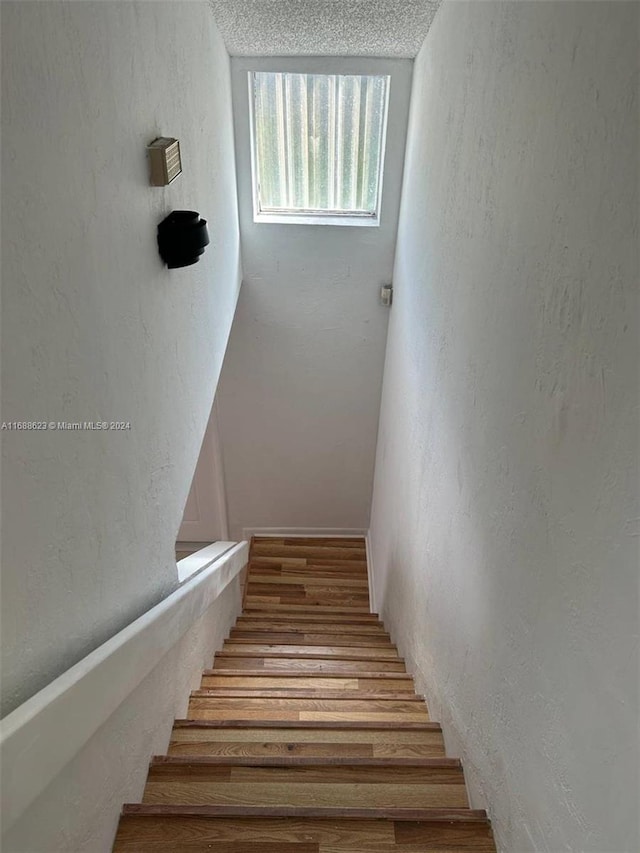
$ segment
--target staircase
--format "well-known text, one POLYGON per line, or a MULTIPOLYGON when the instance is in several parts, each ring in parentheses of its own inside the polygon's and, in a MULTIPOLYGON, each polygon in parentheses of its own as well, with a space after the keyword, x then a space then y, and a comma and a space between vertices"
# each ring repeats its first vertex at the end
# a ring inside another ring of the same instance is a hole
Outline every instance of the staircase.
POLYGON ((201 688, 191 694, 188 719, 175 721, 168 754, 152 759, 142 804, 124 805, 114 848, 119 853, 210 851, 217 853, 441 853, 496 853, 486 812, 470 809, 460 761, 445 757, 441 727, 429 719, 427 708, 377 615, 370 613, 364 539, 253 539, 243 611, 212 668, 203 673, 201 688))

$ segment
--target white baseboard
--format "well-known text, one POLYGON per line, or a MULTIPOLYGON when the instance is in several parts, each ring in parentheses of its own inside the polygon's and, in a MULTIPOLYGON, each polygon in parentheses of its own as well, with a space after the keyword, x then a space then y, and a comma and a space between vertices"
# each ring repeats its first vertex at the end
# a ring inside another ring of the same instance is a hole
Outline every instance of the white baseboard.
POLYGON ((249 540, 251 536, 272 537, 283 537, 292 538, 296 537, 341 538, 365 537, 367 533, 366 529, 360 528, 279 528, 245 527, 242 532, 242 539, 249 540))
POLYGON ((372 549, 370 537, 370 530, 366 531, 365 539, 369 592, 370 606, 371 612, 376 613, 378 612, 377 605, 377 599, 375 590, 373 564, 372 553, 372 549))

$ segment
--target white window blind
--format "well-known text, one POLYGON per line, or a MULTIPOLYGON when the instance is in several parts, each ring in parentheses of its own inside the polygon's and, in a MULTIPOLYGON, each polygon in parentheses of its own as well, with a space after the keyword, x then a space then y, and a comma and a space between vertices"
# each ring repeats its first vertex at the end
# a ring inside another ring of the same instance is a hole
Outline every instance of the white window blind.
POLYGON ((254 187, 258 213, 376 217, 379 211, 389 86, 389 76, 331 75, 255 72, 251 77, 253 100, 254 187))

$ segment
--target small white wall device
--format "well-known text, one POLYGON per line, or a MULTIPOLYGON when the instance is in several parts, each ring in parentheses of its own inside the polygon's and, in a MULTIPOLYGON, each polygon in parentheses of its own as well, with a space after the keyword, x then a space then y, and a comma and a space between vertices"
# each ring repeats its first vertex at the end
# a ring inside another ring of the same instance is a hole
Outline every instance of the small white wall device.
POLYGON ((380 302, 382 306, 389 307, 392 305, 393 297, 393 288, 392 284, 383 285, 380 289, 380 302))

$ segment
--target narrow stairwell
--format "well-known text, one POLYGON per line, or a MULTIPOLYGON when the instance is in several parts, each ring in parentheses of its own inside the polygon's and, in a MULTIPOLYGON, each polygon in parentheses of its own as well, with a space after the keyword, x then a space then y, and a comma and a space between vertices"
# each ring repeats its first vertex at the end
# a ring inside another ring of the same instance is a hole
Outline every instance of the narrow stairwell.
POLYGON ((124 806, 114 847, 116 853, 158 851, 214 851, 218 853, 450 853, 494 853, 495 846, 486 812, 470 809, 461 764, 456 758, 446 758, 441 727, 429 719, 427 708, 377 615, 370 613, 364 539, 254 539, 252 543, 243 612, 190 701, 188 719, 175 721, 168 754, 152 760, 142 803, 124 806))

